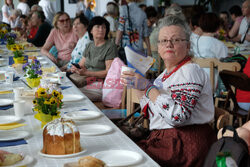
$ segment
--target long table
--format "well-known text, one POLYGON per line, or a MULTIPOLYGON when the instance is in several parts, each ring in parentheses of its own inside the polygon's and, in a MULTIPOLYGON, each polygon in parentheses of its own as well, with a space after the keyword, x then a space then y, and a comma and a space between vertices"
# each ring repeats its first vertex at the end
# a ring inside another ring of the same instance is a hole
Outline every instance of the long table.
MULTIPOLYGON (((21 153, 25 155, 29 155, 35 159, 30 166, 41 167, 62 167, 66 163, 71 162, 75 162, 81 157, 89 155, 94 155, 100 151, 111 150, 128 150, 137 152, 143 156, 143 160, 139 163, 134 166, 141 167, 155 167, 160 166, 154 161, 145 153, 131 140, 112 123, 91 101, 76 87, 74 85, 68 78, 64 85, 70 85, 71 87, 62 91, 64 95, 65 94, 77 94, 85 96, 83 100, 69 103, 66 102, 61 110, 60 109, 61 113, 68 112, 77 111, 83 109, 97 111, 101 113, 101 117, 95 119, 82 122, 81 125, 94 124, 98 124, 107 125, 113 128, 112 132, 107 134, 94 136, 85 136, 81 135, 80 140, 82 147, 88 151, 82 154, 75 157, 58 159, 43 157, 37 153, 42 149, 43 145, 43 139, 41 125, 40 121, 36 120, 34 117, 35 113, 31 112, 23 117, 21 123, 27 124, 26 126, 20 127, 9 131, 14 131, 23 130, 28 131, 30 135, 26 140, 28 144, 18 145, 19 146, 0 147, 0 150, 3 150, 15 153, 21 153)), ((0 83, 0 88, 15 87, 22 86, 26 88, 24 89, 29 89, 24 83, 19 80, 10 85, 3 82, 0 83)), ((6 110, 0 110, 0 116, 7 115, 14 115, 14 109, 13 108, 6 110)), ((0 100, 6 98, 14 99, 14 94, 0 94, 0 100)), ((0 71, 5 70, 9 71, 12 69, 7 66, 3 66, 5 67, 0 67, 0 71)), ((55 66, 47 57, 43 57, 48 61, 48 66, 55 66)))

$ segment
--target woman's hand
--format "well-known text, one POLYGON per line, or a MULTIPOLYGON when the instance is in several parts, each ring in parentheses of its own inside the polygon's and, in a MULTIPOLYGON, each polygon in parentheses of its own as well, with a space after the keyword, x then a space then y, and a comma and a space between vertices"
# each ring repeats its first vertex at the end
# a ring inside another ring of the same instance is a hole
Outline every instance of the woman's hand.
POLYGON ((139 74, 131 71, 124 71, 121 76, 121 83, 125 85, 126 86, 127 86, 140 90, 145 90, 146 88, 150 83, 149 81, 139 74))
POLYGON ((85 67, 81 67, 80 69, 78 68, 73 65, 72 66, 70 70, 72 73, 76 73, 80 75, 84 76, 84 75, 87 70, 85 67))

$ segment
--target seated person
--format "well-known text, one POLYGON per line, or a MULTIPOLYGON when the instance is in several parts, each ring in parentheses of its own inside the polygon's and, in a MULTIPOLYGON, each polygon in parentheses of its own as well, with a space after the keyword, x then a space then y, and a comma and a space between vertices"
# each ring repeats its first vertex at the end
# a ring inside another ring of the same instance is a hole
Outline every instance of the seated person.
POLYGON ((242 13, 244 17, 241 22, 237 36, 232 39, 231 40, 235 42, 239 42, 245 44, 245 45, 249 45, 250 43, 250 37, 249 24, 248 19, 250 16, 250 1, 248 0, 246 0, 242 5, 242 13))
MULTIPOLYGON (((237 89, 236 96, 236 97, 239 107, 247 111, 249 111, 250 109, 250 92, 248 91, 244 91, 237 89)), ((244 72, 250 79, 250 57, 249 57, 245 66, 243 70, 243 74, 244 72)))
POLYGON ((238 34, 240 25, 243 18, 241 8, 237 5, 233 5, 235 6, 232 6, 229 10, 231 17, 231 18, 234 22, 231 28, 228 33, 229 38, 233 38, 238 34))
POLYGON ((217 59, 223 58, 228 56, 228 49, 223 42, 220 41, 214 37, 220 25, 220 20, 218 16, 214 13, 206 13, 201 16, 199 20, 199 25, 203 32, 202 35, 197 38, 190 38, 192 39, 191 44, 192 42, 191 49, 195 57, 202 58, 219 58, 217 59))
POLYGON ((110 24, 110 31, 112 32, 116 32, 116 31, 118 27, 118 23, 117 18, 119 15, 119 8, 117 4, 113 2, 109 2, 109 4, 108 2, 106 8, 107 12, 107 16, 105 16, 105 18, 110 24))
POLYGON ((10 23, 11 29, 13 29, 17 30, 21 28, 21 23, 20 18, 21 14, 21 10, 17 9, 13 10, 13 12, 10 17, 10 23))
POLYGON ((152 84, 147 80, 137 73, 131 72, 123 72, 121 78, 121 82, 126 85, 135 88, 144 116, 148 117, 150 121, 149 127, 151 132, 148 138, 139 142, 139 146, 161 166, 202 166, 207 153, 212 143, 216 140, 216 136, 212 128, 208 123, 212 121, 214 117, 214 107, 212 93, 208 75, 196 64, 192 63, 189 55, 190 43, 189 41, 191 32, 187 22, 176 16, 171 15, 162 19, 159 25, 158 46, 158 50, 159 54, 163 60, 166 68, 152 84))
POLYGON ((71 54, 71 59, 69 63, 60 69, 63 71, 70 71, 70 69, 72 66, 72 64, 78 64, 81 59, 82 59, 84 50, 85 50, 87 44, 91 41, 89 38, 89 36, 87 30, 89 22, 87 18, 82 14, 81 14, 75 18, 73 24, 73 30, 76 35, 77 33, 77 35, 79 39, 77 43, 75 48, 74 49, 71 54))
POLYGON ((59 68, 64 66, 65 65, 69 62, 71 58, 71 54, 78 40, 77 34, 73 33, 73 32, 70 20, 70 18, 68 14, 64 12, 58 12, 55 16, 53 22, 54 27, 51 31, 44 45, 41 50, 41 53, 51 59, 59 68), (53 45, 54 46, 55 46, 58 52, 58 57, 56 58, 49 52, 53 45))
POLYGON ((81 91, 93 101, 100 101, 102 97, 102 87, 102 83, 101 83, 106 76, 109 69, 114 58, 117 57, 117 47, 112 41, 108 40, 109 28, 109 23, 105 18, 97 16, 93 18, 90 22, 88 29, 89 36, 92 41, 87 45, 84 51, 83 56, 79 63, 79 69, 75 66, 71 66, 71 72, 75 74, 73 74, 68 77, 79 87, 81 91), (101 86, 96 87, 96 86, 91 87, 89 82, 94 82, 97 81, 101 84, 101 86))
POLYGON ((156 7, 150 6, 148 7, 146 7, 145 12, 147 16, 147 23, 150 34, 153 30, 153 27, 157 20, 157 12, 155 8, 156 7))
POLYGON ((36 33, 33 38, 27 38, 27 41, 31 43, 37 47, 39 47, 43 46, 49 34, 52 27, 46 22, 45 21, 45 17, 43 12, 41 11, 37 11, 33 13, 31 19, 31 23, 33 27, 38 27, 38 29, 36 33))

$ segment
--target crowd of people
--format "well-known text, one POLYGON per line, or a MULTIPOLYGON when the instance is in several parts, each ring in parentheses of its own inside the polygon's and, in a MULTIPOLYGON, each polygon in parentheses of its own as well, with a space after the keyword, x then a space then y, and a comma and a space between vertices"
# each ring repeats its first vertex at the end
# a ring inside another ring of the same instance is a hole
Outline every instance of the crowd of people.
MULTIPOLYGON (((250 0, 243 1, 242 7, 236 5, 229 8, 230 16, 226 10, 219 13, 207 12, 200 6, 193 6, 192 11, 186 16, 179 4, 173 4, 166 8, 164 15, 153 6, 137 5, 143 0, 130 0, 114 1, 107 3, 107 13, 102 16, 94 16, 95 1, 85 0, 79 0, 77 4, 76 15, 72 22, 69 15, 62 11, 55 13, 49 0, 40 0, 39 4, 29 8, 26 0, 19 0, 19 5, 15 8, 12 0, 5 0, 2 10, 2 22, 9 24, 12 29, 19 31, 21 40, 26 40, 36 46, 41 48, 41 53, 46 56, 58 66, 62 71, 66 71, 67 75, 76 86, 93 101, 100 101, 102 97, 102 86, 95 89, 88 89, 88 83, 95 84, 103 83, 114 58, 118 57, 118 48, 129 45, 139 52, 152 56, 157 60, 159 55, 163 62, 164 71, 152 82, 134 72, 124 72, 121 76, 121 83, 135 88, 144 115, 150 119, 150 137, 139 142, 138 145, 157 162, 163 166, 202 166, 209 148, 216 139, 216 135, 209 124, 214 118, 214 112, 213 94, 209 80, 208 74, 192 61, 192 57, 205 58, 224 58, 229 56, 228 49, 222 40, 237 42, 249 47, 250 37, 249 25, 250 15, 250 0), (152 51, 153 46, 158 51, 152 51)), ((237 97, 246 110, 250 110, 250 92, 239 91, 237 97), (240 93, 244 95, 243 99, 240 93)), ((243 71, 250 77, 249 68, 250 57, 243 71)), ((161 68, 161 61, 153 68, 161 68)), ((246 142, 250 144, 250 138, 245 137, 246 142)))

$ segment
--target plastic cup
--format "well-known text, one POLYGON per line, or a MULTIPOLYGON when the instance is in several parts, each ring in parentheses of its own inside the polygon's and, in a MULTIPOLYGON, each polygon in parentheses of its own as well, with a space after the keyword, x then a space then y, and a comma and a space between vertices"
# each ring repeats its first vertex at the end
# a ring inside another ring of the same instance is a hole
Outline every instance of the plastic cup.
POLYGON ((13 80, 14 72, 7 72, 6 71, 5 76, 6 83, 11 84, 13 83, 13 80))
POLYGON ((25 110, 25 100, 17 100, 13 102, 14 106, 14 110, 15 116, 19 117, 23 117, 26 111, 25 110))
POLYGON ((16 100, 20 100, 24 90, 24 87, 17 87, 13 89, 14 95, 14 99, 16 100))
POLYGON ((130 67, 124 66, 122 66, 121 73, 122 75, 124 71, 128 71, 135 72, 137 70, 135 69, 130 67))
POLYGON ((66 79, 66 72, 59 72, 58 75, 58 83, 61 84, 65 83, 66 79))

